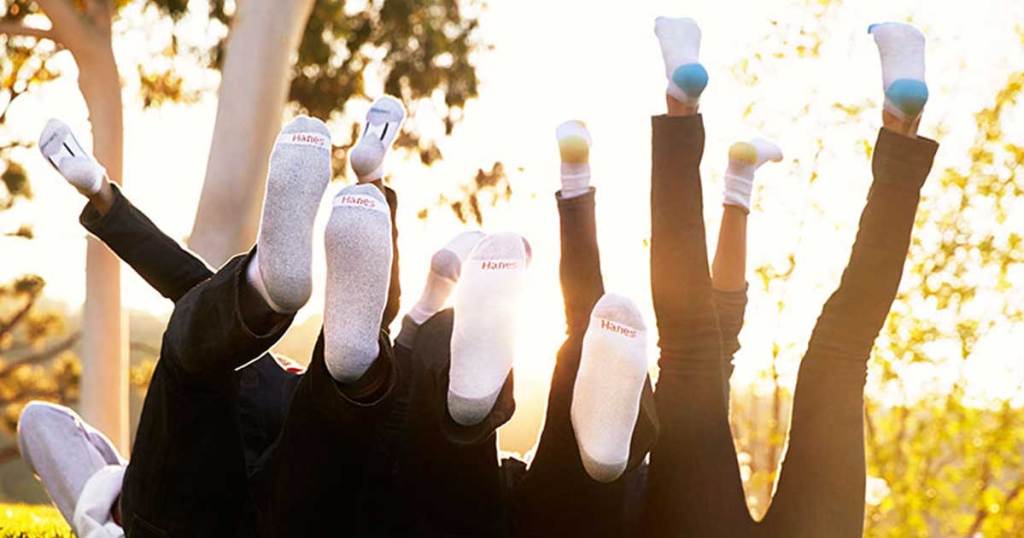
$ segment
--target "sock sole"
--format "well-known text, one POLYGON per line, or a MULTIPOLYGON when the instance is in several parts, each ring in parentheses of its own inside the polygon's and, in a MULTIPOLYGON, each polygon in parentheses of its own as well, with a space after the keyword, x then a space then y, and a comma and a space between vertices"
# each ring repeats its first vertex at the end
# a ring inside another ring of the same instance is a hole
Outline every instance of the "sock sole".
POLYGON ((631 440, 639 413, 640 401, 646 375, 646 333, 641 314, 631 300, 612 294, 606 294, 596 304, 583 343, 570 412, 571 419, 584 468, 590 477, 597 481, 605 483, 617 480, 625 470, 629 460, 631 440))
POLYGON ((518 304, 524 282, 524 271, 527 263, 525 242, 517 234, 496 234, 481 241, 463 264, 460 282, 456 292, 453 329, 451 340, 451 364, 449 372, 448 411, 454 421, 465 426, 479 424, 489 414, 511 370, 515 349, 518 304))
POLYGON ((279 137, 272 154, 258 242, 258 267, 266 299, 271 308, 280 313, 294 313, 308 301, 312 288, 312 232, 316 214, 330 178, 330 134, 323 122, 301 116, 289 123, 279 137))
POLYGON ((329 373, 338 382, 354 382, 367 371, 379 354, 380 325, 388 295, 392 257, 390 212, 386 201, 378 189, 371 185, 354 185, 341 191, 334 199, 334 207, 324 236, 328 266, 324 317, 325 360, 329 373))

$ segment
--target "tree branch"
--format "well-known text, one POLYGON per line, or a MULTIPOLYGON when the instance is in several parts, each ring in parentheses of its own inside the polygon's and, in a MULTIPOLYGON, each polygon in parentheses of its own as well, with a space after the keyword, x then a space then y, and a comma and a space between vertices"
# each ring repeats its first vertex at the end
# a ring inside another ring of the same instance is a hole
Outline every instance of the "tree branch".
POLYGON ((38 4, 52 23, 52 31, 60 41, 64 43, 73 53, 86 51, 90 44, 90 38, 95 31, 90 22, 76 7, 70 0, 36 0, 38 4))
POLYGON ((38 390, 34 389, 21 392, 13 396, 4 398, 0 398, 0 407, 4 407, 15 403, 33 400, 62 400, 63 394, 63 387, 54 390, 38 390))
POLYGON ((18 36, 33 37, 39 39, 47 39, 55 42, 59 42, 52 30, 30 27, 16 22, 4 21, 0 21, 0 34, 4 34, 10 36, 18 36))
POLYGON ((34 306, 39 296, 35 295, 26 303, 22 309, 17 312, 14 316, 9 319, 7 323, 0 324, 0 337, 6 336, 20 322, 25 318, 34 306))
POLYGON ((0 378, 4 377, 20 367, 44 362, 60 354, 74 346, 80 340, 81 333, 75 333, 67 338, 63 341, 39 353, 14 361, 0 369, 0 378))

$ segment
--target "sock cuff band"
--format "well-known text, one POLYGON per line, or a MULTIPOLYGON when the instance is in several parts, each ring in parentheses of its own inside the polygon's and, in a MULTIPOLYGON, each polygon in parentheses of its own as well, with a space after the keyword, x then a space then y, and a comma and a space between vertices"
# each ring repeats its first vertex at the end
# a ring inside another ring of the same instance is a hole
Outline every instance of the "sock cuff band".
POLYGON ((576 180, 584 178, 589 179, 591 176, 591 169, 589 163, 563 163, 561 165, 561 175, 563 179, 571 179, 576 180))
POLYGON ((376 198, 371 196, 347 193, 341 193, 334 198, 333 203, 333 207, 355 207, 377 211, 386 215, 390 218, 390 212, 387 204, 376 198))
POLYGON ((295 132, 293 133, 281 133, 276 140, 276 144, 282 144, 308 146, 319 148, 329 151, 331 150, 331 139, 321 133, 309 132, 295 132))
POLYGON ((723 204, 737 206, 749 211, 750 202, 753 189, 753 179, 727 172, 724 179, 723 204))

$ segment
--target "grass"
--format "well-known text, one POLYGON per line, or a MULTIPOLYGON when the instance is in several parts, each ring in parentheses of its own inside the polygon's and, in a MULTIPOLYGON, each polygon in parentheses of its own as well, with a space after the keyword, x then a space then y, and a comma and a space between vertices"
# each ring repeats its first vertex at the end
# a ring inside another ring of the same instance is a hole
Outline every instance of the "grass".
POLYGON ((72 538, 74 535, 60 513, 53 507, 44 505, 0 504, 0 538, 72 538))

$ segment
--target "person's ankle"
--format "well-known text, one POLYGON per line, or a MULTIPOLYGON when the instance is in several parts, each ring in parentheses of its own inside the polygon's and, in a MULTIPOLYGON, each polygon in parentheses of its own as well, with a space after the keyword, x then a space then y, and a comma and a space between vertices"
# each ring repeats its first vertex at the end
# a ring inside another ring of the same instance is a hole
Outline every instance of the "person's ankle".
POLYGON ((114 193, 109 180, 105 178, 102 182, 100 187, 96 194, 88 196, 89 203, 96 209, 100 216, 105 216, 112 208, 115 200, 114 193))
POLYGON ((667 111, 667 115, 671 117, 692 116, 698 114, 699 104, 688 105, 679 101, 670 95, 666 95, 667 111))
POLYGON ((386 395, 391 385, 391 378, 394 374, 389 360, 385 357, 378 357, 361 377, 354 381, 349 383, 336 382, 340 390, 351 400, 365 404, 376 402, 386 395))
POLYGON ((883 128, 904 136, 911 138, 917 138, 917 132, 920 121, 920 115, 911 120, 903 119, 887 111, 883 111, 882 115, 883 123, 883 128))
POLYGON ((248 281, 239 284, 238 297, 238 304, 243 323, 253 333, 262 336, 269 335, 289 320, 292 316, 274 311, 258 291, 248 281))

